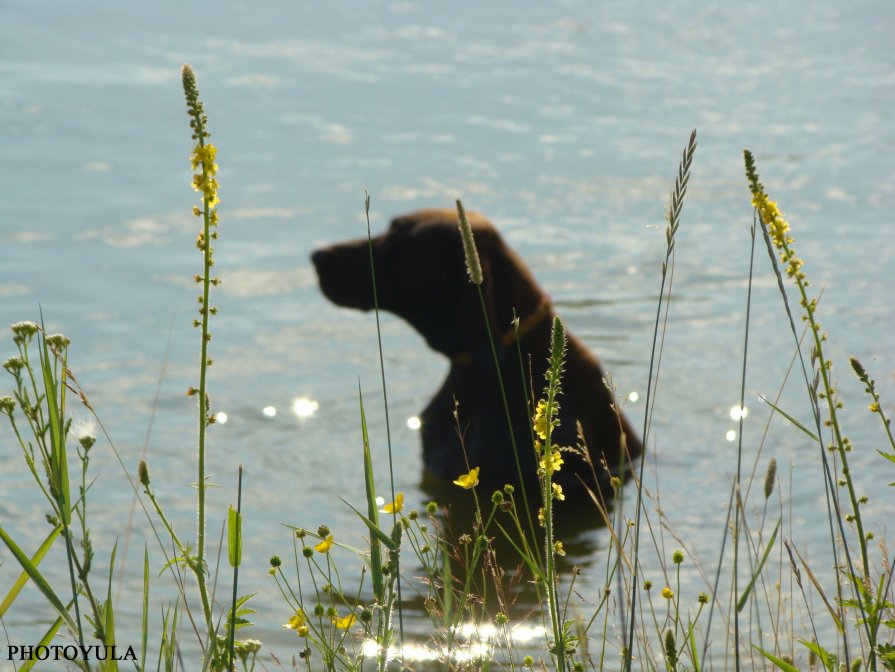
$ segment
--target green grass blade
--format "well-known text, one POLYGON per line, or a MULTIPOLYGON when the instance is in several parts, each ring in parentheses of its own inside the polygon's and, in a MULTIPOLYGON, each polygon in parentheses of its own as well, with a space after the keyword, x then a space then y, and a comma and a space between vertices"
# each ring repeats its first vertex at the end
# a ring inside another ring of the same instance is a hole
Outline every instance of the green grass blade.
POLYGON ((753 648, 759 652, 777 667, 785 672, 799 672, 798 668, 793 665, 774 655, 753 644, 753 648))
POLYGON ((41 336, 41 344, 40 359, 48 411, 51 443, 51 462, 53 474, 51 476, 55 482, 57 502, 59 507, 63 522, 67 527, 71 521, 70 488, 68 474, 67 456, 65 446, 63 420, 58 404, 56 392, 56 383, 54 379, 48 346, 45 337, 41 336))
POLYGON ((148 637, 149 603, 150 583, 148 546, 144 544, 143 585, 142 630, 140 667, 141 671, 146 669, 145 663, 146 657, 148 637))
POLYGON ((692 659, 693 668, 694 672, 700 672, 698 652, 696 647, 693 623, 690 623, 688 629, 688 636, 692 659))
MULTIPOLYGON (((13 603, 22 589, 29 579, 27 572, 23 571, 10 589, 0 606, 0 618, 2 618, 13 603)), ((58 525, 50 533, 38 549, 36 553, 30 559, 32 564, 37 567, 60 533, 62 529, 62 525, 58 525)))
POLYGON ((819 440, 817 436, 803 424, 787 413, 780 408, 768 399, 760 395, 760 399, 765 403, 772 407, 772 408, 804 433, 815 442, 819 440))
MULTIPOLYGON (((370 530, 378 541, 382 542, 391 550, 398 550, 398 546, 392 538, 378 527, 378 526, 365 516, 357 509, 345 500, 340 498, 341 501, 354 511, 370 530)), ((371 551, 373 547, 373 541, 371 538, 371 551)), ((381 556, 380 558, 380 573, 381 571, 381 556)))
POLYGON ((776 525, 756 570, 737 603, 737 612, 742 611, 751 592, 765 564, 774 545, 782 520, 778 519, 777 525, 776 525))
MULTIPOLYGON (((114 646, 116 637, 115 632, 114 610, 112 598, 112 587, 116 555, 117 553, 117 540, 113 547, 110 560, 107 593, 107 598, 104 607, 104 621, 105 644, 109 646, 114 646)), ((113 657, 109 656, 102 667, 105 672, 117 672, 118 668, 116 660, 113 657)))
POLYGON ((37 568, 1 526, 0 528, 0 538, 6 545, 32 581, 56 610, 59 615, 73 632, 78 632, 78 627, 61 601, 37 568))
POLYGON ((376 501, 375 484, 366 419, 364 409, 362 391, 359 383, 358 388, 363 447, 365 487, 367 500, 368 514, 366 522, 374 534, 370 540, 370 559, 371 579, 375 597, 381 602, 384 598, 384 577, 383 573, 381 548, 377 538, 381 532, 378 519, 378 506, 376 501))
MULTIPOLYGON (((63 622, 63 618, 57 618, 47 631, 38 644, 37 647, 48 647, 53 641, 57 633, 63 622)), ((32 659, 25 661, 22 666, 18 668, 19 672, 29 672, 38 661, 37 657, 32 659)), ((67 607, 71 608, 71 602, 67 607)))

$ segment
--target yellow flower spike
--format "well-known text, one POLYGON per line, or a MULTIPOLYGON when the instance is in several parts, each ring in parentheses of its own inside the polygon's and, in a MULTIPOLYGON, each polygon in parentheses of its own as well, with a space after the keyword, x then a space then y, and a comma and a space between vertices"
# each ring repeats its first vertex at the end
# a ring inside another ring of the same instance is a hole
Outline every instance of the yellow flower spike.
POLYGON ((564 550, 562 541, 555 541, 554 544, 554 551, 557 555, 561 556, 565 556, 566 554, 565 550, 564 550))
POLYGON ((326 553, 330 550, 333 545, 333 535, 331 534, 318 544, 314 546, 314 550, 320 553, 326 553))
POLYGON ((338 629, 346 630, 350 628, 354 623, 356 621, 356 617, 354 613, 350 613, 344 617, 333 617, 332 620, 333 625, 338 629))
POLYGON ((548 475, 552 475, 555 471, 559 471, 564 462, 561 453, 555 449, 549 452, 545 452, 544 456, 539 463, 540 468, 548 475))
POLYGON ((546 401, 542 400, 537 403, 534 415, 533 422, 533 428, 538 437, 543 440, 546 440, 547 436, 548 420, 547 415, 547 405, 546 401))
POLYGON ((552 486, 553 494, 554 499, 561 501, 565 500, 565 496, 561 486, 557 483, 552 483, 551 486, 552 486))
POLYGON ((398 492, 393 502, 384 505, 381 511, 388 514, 397 513, 403 510, 404 503, 404 493, 398 492))
POLYGON ((479 482, 479 478, 478 478, 480 467, 474 467, 466 474, 459 476, 453 483, 465 489, 471 489, 477 486, 479 482))
POLYGON ((661 591, 662 597, 669 600, 674 598, 675 594, 673 590, 670 587, 666 586, 661 591))

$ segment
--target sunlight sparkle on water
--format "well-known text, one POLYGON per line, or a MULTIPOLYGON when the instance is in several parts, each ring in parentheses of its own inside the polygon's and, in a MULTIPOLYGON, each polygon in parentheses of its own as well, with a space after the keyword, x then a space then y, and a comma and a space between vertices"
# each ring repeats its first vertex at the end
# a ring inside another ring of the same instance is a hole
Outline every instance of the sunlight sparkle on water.
POLYGON ((407 427, 412 430, 419 430, 421 427, 421 421, 419 417, 415 416, 412 416, 407 419, 406 424, 407 427))
POLYGON ((263 415, 267 417, 275 417, 277 412, 276 408, 273 406, 267 406, 262 409, 263 415))
POLYGON ((299 418, 308 418, 313 416, 319 408, 319 403, 307 397, 300 397, 293 400, 291 408, 292 412, 299 418))
POLYGON ((633 403, 633 402, 637 402, 639 398, 639 393, 635 391, 633 391, 628 394, 628 400, 633 403))
POLYGON ((728 442, 732 442, 736 440, 737 436, 737 432, 734 430, 730 430, 726 433, 725 437, 728 442))
POLYGON ((736 420, 745 419, 748 415, 749 411, 748 407, 740 407, 739 405, 735 405, 730 408, 729 413, 731 419, 736 420))
POLYGON ((220 424, 226 424, 228 420, 228 414, 222 411, 219 411, 214 415, 215 421, 220 424))
MULTIPOLYGON (((494 643, 507 637, 520 645, 545 636, 545 629, 541 626, 530 626, 521 624, 505 630, 490 624, 479 625, 468 623, 454 629, 460 641, 454 643, 451 658, 457 661, 467 662, 479 659, 491 659, 494 643)), ((418 661, 444 660, 444 651, 439 650, 437 646, 408 642, 399 651, 398 647, 389 647, 388 658, 393 660, 400 654, 405 660, 418 661)), ((363 654, 367 657, 375 657, 379 648, 374 640, 366 640, 363 645, 363 654)))

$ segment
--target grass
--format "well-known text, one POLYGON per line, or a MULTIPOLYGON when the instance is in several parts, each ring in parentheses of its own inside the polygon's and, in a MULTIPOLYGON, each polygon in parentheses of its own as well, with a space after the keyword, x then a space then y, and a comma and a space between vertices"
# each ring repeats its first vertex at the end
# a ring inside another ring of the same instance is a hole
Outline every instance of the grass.
MULTIPOLYGON (((356 545, 336 529, 288 526, 289 552, 270 559, 271 590, 282 596, 285 627, 295 632, 295 668, 334 670, 441 669, 669 670, 734 669, 895 669, 895 611, 892 587, 893 560, 884 544, 875 550, 873 522, 865 518, 858 476, 850 467, 855 450, 842 423, 842 404, 819 319, 820 305, 811 288, 788 223, 759 180, 755 159, 748 150, 743 157, 754 213, 742 348, 740 407, 745 405, 752 281, 756 271, 755 244, 765 243, 793 338, 794 368, 801 376, 811 423, 798 422, 799 411, 766 399, 771 413, 787 421, 794 435, 816 447, 820 474, 798 474, 818 482, 827 507, 814 522, 828 527, 835 577, 827 581, 796 546, 777 461, 748 465, 740 416, 739 446, 718 555, 710 567, 699 562, 662 513, 657 496, 644 486, 645 459, 627 485, 614 477, 608 493, 592 493, 594 519, 604 523, 610 542, 594 568, 604 588, 594 601, 581 600, 575 591, 580 569, 565 565, 560 519, 554 504, 565 496, 552 477, 563 465, 563 447, 552 443, 562 396, 566 330, 560 318, 554 319, 546 379, 526 396, 538 466, 538 493, 516 492, 512 484, 491 493, 482 492, 477 464, 454 480, 454 508, 433 501, 423 510, 408 510, 391 474, 391 438, 387 427, 389 503, 380 502, 362 389, 358 388, 358 417, 363 439, 357 453, 364 466, 365 502, 346 502, 368 534, 356 545), (406 642, 405 619, 427 619, 432 639, 425 651, 406 642), (364 569, 357 575, 340 572, 346 552, 360 557, 364 569), (701 575, 707 590, 691 595, 681 572, 701 575), (668 554, 663 531, 668 529, 679 546, 668 554), (643 558, 657 556, 658 572, 643 558), (752 486, 763 470, 763 487, 752 486)), ((215 151, 193 71, 185 65, 182 76, 192 134, 193 185, 201 197, 193 212, 201 224, 196 244, 200 253, 197 387, 189 389, 198 418, 195 547, 172 525, 143 461, 134 479, 121 464, 165 562, 154 568, 144 547, 142 594, 123 598, 141 606, 140 641, 136 644, 118 642, 115 604, 111 596, 117 547, 101 551, 110 557, 108 577, 93 572, 94 549, 90 534, 91 454, 97 439, 72 431, 71 402, 95 412, 68 365, 68 338, 49 334, 35 321, 12 325, 15 354, 3 363, 13 380, 13 395, 0 397, 0 404, 34 482, 52 511, 45 540, 31 554, 1 526, 0 537, 21 573, 2 594, 0 621, 12 611, 25 583, 32 582, 47 602, 49 626, 30 659, 20 658, 18 669, 31 670, 54 645, 68 665, 79 669, 249 670, 283 665, 263 662, 262 642, 240 636, 251 623, 250 597, 238 591, 243 541, 241 483, 225 519, 228 571, 209 562, 207 483, 212 458, 206 429, 215 419, 207 377, 210 355, 214 253, 218 221, 215 151), (68 584, 52 586, 40 568, 53 545, 64 544, 68 584), (160 583, 176 588, 176 597, 160 615, 149 614, 150 596, 160 583), (184 649, 199 650, 199 660, 183 660, 184 649)), ((684 151, 671 194, 641 437, 648 446, 671 301, 676 239, 696 149, 695 130, 684 151)), ((869 397, 869 411, 880 422, 879 468, 895 463, 895 440, 873 377, 854 357, 850 366, 869 397)), ((471 283, 482 282, 473 235, 458 199, 458 216, 471 283)), ((389 406, 380 336, 380 369, 386 418, 389 406)))

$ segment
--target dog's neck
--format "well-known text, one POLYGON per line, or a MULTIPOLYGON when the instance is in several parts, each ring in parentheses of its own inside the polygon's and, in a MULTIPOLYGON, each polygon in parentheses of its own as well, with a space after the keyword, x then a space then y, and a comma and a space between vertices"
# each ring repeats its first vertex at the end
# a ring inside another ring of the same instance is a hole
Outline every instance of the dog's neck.
MULTIPOLYGON (((525 351, 529 349, 523 346, 530 342, 540 342, 544 338, 538 334, 542 334, 546 325, 549 334, 550 319, 553 314, 551 301, 547 295, 541 295, 536 305, 520 316, 513 307, 514 316, 510 322, 510 327, 501 333, 495 342, 495 346, 501 349, 509 347, 518 341, 525 351)), ((473 359, 470 353, 464 351, 453 356, 451 361, 455 364, 465 365, 471 363, 473 359)))

